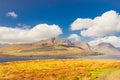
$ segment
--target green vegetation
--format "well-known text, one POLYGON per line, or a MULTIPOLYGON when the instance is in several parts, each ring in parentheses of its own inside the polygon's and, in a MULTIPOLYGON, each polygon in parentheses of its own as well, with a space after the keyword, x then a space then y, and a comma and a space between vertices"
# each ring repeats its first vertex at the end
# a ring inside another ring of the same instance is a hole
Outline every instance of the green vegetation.
POLYGON ((47 48, 38 48, 27 50, 23 50, 19 52, 33 52, 46 51, 51 51, 55 50, 53 51, 62 50, 67 50, 63 48, 58 48, 51 47, 47 48))
POLYGON ((98 80, 120 80, 120 69, 109 69, 111 70, 107 70, 105 73, 101 74, 100 74, 99 78, 95 79, 98 80))
MULTIPOLYGON (((73 59, 69 60, 42 60, 28 61, 10 62, 0 63, 0 80, 102 80, 100 79, 105 80, 103 76, 104 74, 108 76, 108 75, 110 75, 105 73, 109 72, 113 73, 111 72, 118 70, 116 71, 120 71, 120 61, 114 60, 104 60, 86 59, 73 59), (102 78, 101 76, 102 74, 102 78)), ((114 80, 117 80, 116 77, 114 77, 114 80)), ((114 72, 117 73, 119 72, 114 72)), ((111 75, 112 77, 112 74, 111 75)))
POLYGON ((16 57, 16 56, 8 54, 0 54, 0 58, 9 57, 16 57))

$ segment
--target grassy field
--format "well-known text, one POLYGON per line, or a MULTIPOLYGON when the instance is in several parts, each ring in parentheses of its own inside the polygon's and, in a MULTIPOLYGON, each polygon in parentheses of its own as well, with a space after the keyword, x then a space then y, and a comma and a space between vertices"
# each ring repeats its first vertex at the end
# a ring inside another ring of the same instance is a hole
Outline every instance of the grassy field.
POLYGON ((119 80, 120 71, 120 61, 114 60, 104 60, 86 59, 69 59, 67 60, 44 60, 26 61, 12 62, 8 62, 0 63, 0 80, 119 80), (119 79, 117 79, 118 77, 119 79))

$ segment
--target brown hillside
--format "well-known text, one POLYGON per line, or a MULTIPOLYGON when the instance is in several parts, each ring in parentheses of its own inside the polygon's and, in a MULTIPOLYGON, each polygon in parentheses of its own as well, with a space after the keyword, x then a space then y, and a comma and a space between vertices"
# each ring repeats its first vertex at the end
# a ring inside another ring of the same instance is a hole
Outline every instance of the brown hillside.
POLYGON ((86 55, 94 53, 87 48, 86 50, 86 46, 81 45, 82 48, 80 48, 80 44, 78 48, 78 46, 76 46, 68 40, 63 40, 59 38, 52 38, 50 39, 44 40, 28 44, 13 44, 0 49, 0 52, 4 54, 17 55, 24 55, 22 54, 27 55, 37 55, 35 54, 40 55, 70 55, 74 54, 73 55, 75 54, 80 55, 78 54, 82 55, 86 55))

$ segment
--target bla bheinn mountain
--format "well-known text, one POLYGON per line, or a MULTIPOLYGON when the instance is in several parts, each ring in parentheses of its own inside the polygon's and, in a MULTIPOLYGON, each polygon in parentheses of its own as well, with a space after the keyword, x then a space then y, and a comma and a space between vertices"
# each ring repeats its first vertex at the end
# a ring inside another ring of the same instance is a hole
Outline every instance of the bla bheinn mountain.
POLYGON ((17 55, 24 56, 49 56, 53 55, 57 56, 70 55, 91 55, 96 54, 92 52, 89 48, 88 44, 86 43, 78 42, 72 43, 71 41, 67 40, 63 40, 59 38, 50 38, 50 39, 38 41, 38 42, 23 44, 14 44, 1 48, 0 51, 1 54, 12 55, 19 56, 17 55))
POLYGON ((120 54, 120 53, 119 49, 113 46, 112 44, 108 43, 103 43, 99 44, 96 46, 92 47, 88 44, 84 42, 76 41, 78 42, 72 42, 68 40, 63 40, 59 38, 50 38, 50 39, 38 41, 38 42, 31 43, 21 44, 13 44, 0 48, 0 53, 3 54, 7 55, 22 56, 57 56, 72 55, 93 55, 104 54, 111 55, 120 54))

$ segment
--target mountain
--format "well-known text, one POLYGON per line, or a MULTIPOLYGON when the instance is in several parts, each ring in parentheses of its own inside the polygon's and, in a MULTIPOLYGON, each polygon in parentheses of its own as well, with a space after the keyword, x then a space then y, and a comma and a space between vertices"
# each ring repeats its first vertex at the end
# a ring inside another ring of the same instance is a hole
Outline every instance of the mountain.
POLYGON ((49 38, 51 39, 43 40, 38 42, 32 43, 32 46, 37 47, 49 47, 57 45, 60 46, 69 46, 67 47, 72 46, 72 43, 68 40, 63 40, 59 38, 49 38))
POLYGON ((73 42, 73 44, 71 41, 67 40, 65 40, 55 37, 56 38, 52 38, 44 40, 43 40, 36 42, 24 44, 13 44, 2 47, 4 46, 2 45, 1 44, 0 53, 5 54, 13 55, 18 56, 18 55, 21 56, 44 56, 59 55, 63 55, 61 56, 66 55, 94 55, 92 54, 96 55, 101 54, 113 55, 120 54, 120 48, 117 48, 112 45, 113 44, 107 43, 101 43, 93 47, 89 46, 87 43, 78 41, 77 42, 73 42))
POLYGON ((74 42, 74 46, 77 47, 78 47, 85 50, 90 50, 90 45, 89 47, 88 43, 77 41, 78 42, 74 42))
POLYGON ((120 47, 118 47, 117 48, 120 52, 120 47))
POLYGON ((90 50, 89 49, 88 45, 84 43, 80 42, 82 43, 79 42, 79 46, 78 44, 77 46, 78 42, 76 43, 72 43, 71 41, 67 40, 63 40, 59 38, 50 38, 50 39, 38 41, 38 42, 23 44, 14 44, 4 47, 0 49, 0 53, 4 54, 15 55, 29 55, 27 56, 32 55, 43 55, 41 56, 49 55, 90 55, 94 53, 90 50))
POLYGON ((113 55, 120 54, 120 51, 115 47, 111 44, 109 43, 101 43, 91 48, 92 51, 97 52, 104 54, 111 55, 112 54, 113 55))
POLYGON ((14 44, 7 46, 3 48, 0 49, 4 51, 17 50, 27 50, 35 48, 48 48, 58 46, 71 46, 71 42, 69 41, 63 40, 59 38, 50 38, 50 39, 38 41, 38 42, 31 43, 21 44, 14 44))

